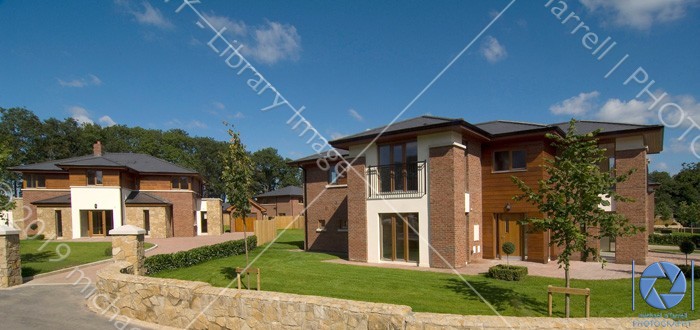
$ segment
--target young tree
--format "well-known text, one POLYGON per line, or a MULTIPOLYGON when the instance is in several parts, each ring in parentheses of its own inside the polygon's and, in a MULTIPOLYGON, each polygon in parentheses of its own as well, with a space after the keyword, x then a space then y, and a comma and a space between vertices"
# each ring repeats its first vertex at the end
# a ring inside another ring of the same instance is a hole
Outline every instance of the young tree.
MULTIPOLYGON (((633 171, 625 173, 610 173, 601 171, 599 165, 606 160, 604 156, 605 150, 598 147, 596 136, 599 131, 581 135, 576 133, 575 120, 572 119, 565 137, 558 134, 547 134, 547 138, 551 140, 558 153, 553 159, 547 159, 544 168, 548 179, 539 180, 537 189, 530 187, 517 177, 511 178, 523 193, 513 199, 527 201, 538 207, 543 217, 539 219, 528 219, 535 230, 551 231, 551 245, 559 246, 563 248, 557 259, 559 266, 564 268, 566 287, 570 287, 570 259, 573 253, 580 252, 583 260, 587 259, 590 254, 597 258, 597 250, 587 246, 587 240, 591 238, 599 239, 604 236, 614 237, 632 234, 644 229, 631 225, 625 217, 619 214, 605 212, 599 205, 610 205, 608 201, 603 200, 602 196, 609 196, 616 201, 631 201, 617 194, 613 188, 617 184, 626 181, 633 171), (591 234, 590 228, 598 228, 598 234, 591 234)), ((566 295, 565 309, 566 317, 570 316, 570 296, 566 295)))
POLYGON ((507 265, 509 265, 509 256, 515 252, 515 245, 511 242, 505 242, 502 246, 502 250, 506 255, 507 265))
POLYGON ((694 252, 696 247, 694 243, 689 240, 688 240, 681 242, 679 245, 679 250, 683 253, 685 254, 685 264, 687 267, 688 263, 688 255, 693 253, 694 252))
POLYGON ((246 269, 249 265, 249 259, 247 235, 247 229, 245 219, 250 210, 249 197, 250 199, 250 187, 252 182, 253 170, 252 162, 249 155, 241 141, 239 133, 233 130, 233 124, 228 130, 230 137, 229 145, 223 155, 223 165, 222 180, 228 201, 233 207, 232 215, 234 219, 239 218, 243 219, 244 231, 244 244, 246 259, 246 269))

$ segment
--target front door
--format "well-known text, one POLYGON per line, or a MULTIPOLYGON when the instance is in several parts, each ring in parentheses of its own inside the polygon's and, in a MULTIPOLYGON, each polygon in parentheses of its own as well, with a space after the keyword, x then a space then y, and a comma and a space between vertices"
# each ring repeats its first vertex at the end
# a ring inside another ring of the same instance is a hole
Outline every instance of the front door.
POLYGON ((87 211, 88 221, 88 232, 90 237, 97 236, 105 236, 108 234, 109 230, 113 229, 113 214, 112 210, 91 210, 87 211))
POLYGON ((409 214, 381 214, 381 245, 382 249, 381 256, 383 260, 392 261, 418 262, 419 254, 418 215, 414 213, 409 214))
POLYGON ((521 239, 523 235, 521 225, 521 221, 524 220, 524 214, 520 213, 502 213, 497 215, 498 227, 498 240, 497 245, 498 251, 497 255, 505 256, 502 250, 502 245, 507 242, 512 242, 515 246, 515 251, 510 257, 523 257, 523 246, 521 239))

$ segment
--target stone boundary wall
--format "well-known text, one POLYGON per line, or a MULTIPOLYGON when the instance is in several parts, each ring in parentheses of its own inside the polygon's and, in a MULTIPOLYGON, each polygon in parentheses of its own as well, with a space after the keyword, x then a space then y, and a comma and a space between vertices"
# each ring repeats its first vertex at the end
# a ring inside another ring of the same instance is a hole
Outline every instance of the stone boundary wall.
MULTIPOLYGON (((299 328, 310 329, 461 329, 501 329, 520 328, 545 329, 635 328, 634 322, 650 319, 622 318, 575 318, 569 319, 538 317, 469 316, 429 313, 415 313, 407 306, 374 303, 273 292, 229 289, 213 287, 206 283, 145 277, 126 274, 131 265, 127 262, 119 261, 98 271, 95 296, 91 301, 96 309, 112 312, 118 312, 123 316, 165 326, 183 328, 188 326, 192 329, 295 329, 299 328)), ((689 327, 699 326, 700 322, 694 320, 689 327)), ((651 319, 658 322, 663 319, 651 319)))

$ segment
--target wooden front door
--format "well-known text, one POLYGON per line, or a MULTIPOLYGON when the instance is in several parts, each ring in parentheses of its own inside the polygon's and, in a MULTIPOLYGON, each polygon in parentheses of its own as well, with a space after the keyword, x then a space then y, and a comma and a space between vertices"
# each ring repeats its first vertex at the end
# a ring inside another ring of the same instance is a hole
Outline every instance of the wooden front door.
POLYGON ((522 239, 522 230, 520 222, 524 219, 524 214, 520 213, 502 213, 497 215, 498 229, 498 241, 497 245, 498 251, 498 255, 505 257, 505 255, 502 250, 502 245, 506 242, 512 242, 515 246, 515 251, 510 257, 522 257, 523 255, 521 237, 522 239))
POLYGON ((113 214, 112 210, 91 210, 87 211, 88 215, 88 232, 90 237, 99 236, 105 236, 108 234, 109 230, 113 229, 113 214))

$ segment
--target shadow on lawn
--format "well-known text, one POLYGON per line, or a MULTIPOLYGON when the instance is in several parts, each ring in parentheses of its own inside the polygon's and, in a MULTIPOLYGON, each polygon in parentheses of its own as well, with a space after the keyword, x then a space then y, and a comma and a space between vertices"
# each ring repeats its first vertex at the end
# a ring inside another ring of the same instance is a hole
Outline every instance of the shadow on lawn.
POLYGON ((54 257, 57 255, 52 251, 42 251, 44 252, 32 253, 23 253, 20 257, 22 262, 44 262, 49 261, 49 259, 54 257))
MULTIPOLYGON (((509 309, 513 310, 510 314, 514 314, 520 316, 542 316, 547 315, 547 310, 546 301, 538 301, 516 292, 510 289, 494 285, 489 281, 485 279, 470 279, 469 282, 480 295, 500 313, 504 312, 509 309)), ((458 278, 449 278, 445 287, 464 296, 469 300, 483 302, 478 296, 465 282, 458 278)))

